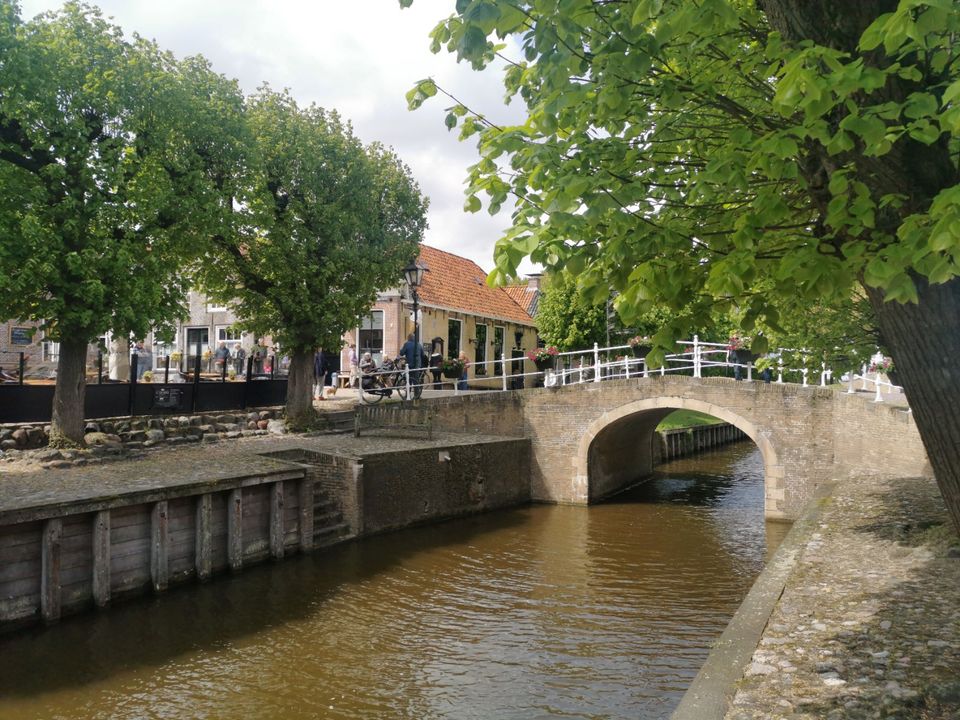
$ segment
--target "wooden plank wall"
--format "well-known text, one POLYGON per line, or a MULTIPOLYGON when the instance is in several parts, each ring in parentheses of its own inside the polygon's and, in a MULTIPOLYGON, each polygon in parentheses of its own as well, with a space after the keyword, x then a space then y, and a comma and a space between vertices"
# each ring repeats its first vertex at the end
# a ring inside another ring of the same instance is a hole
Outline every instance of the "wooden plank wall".
POLYGON ((222 570, 239 570, 246 564, 313 549, 314 481, 305 478, 275 481, 205 493, 64 516, 0 527, 0 630, 42 619, 53 623, 62 615, 94 606, 104 607, 114 600, 150 590, 161 592, 173 585, 197 579, 203 580, 222 570))

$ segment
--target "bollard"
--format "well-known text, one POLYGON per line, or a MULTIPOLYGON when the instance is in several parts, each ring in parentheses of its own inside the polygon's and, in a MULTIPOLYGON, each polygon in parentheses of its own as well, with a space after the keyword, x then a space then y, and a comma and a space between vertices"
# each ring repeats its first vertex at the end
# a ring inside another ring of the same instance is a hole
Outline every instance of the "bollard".
POLYGON ((508 388, 505 359, 505 354, 501 352, 500 358, 501 364, 502 390, 505 392, 508 388))
POLYGON ((595 374, 594 378, 594 382, 601 382, 601 369, 598 343, 594 342, 594 370, 595 374))

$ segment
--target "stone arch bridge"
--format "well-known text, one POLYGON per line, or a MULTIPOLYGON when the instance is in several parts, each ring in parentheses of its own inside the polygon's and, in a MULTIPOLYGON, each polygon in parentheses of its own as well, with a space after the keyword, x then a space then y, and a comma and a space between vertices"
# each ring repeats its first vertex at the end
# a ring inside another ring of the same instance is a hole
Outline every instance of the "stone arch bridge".
POLYGON ((528 437, 531 441, 531 496, 534 501, 585 505, 614 493, 652 470, 655 461, 654 432, 659 421, 678 408, 704 412, 738 427, 755 442, 762 455, 765 469, 765 510, 767 518, 795 519, 820 485, 854 474, 914 476, 932 473, 911 415, 905 408, 871 401, 871 397, 845 393, 842 388, 738 381, 726 378, 697 378, 667 375, 498 393, 478 393, 421 401, 434 411, 434 426, 445 430, 528 437))

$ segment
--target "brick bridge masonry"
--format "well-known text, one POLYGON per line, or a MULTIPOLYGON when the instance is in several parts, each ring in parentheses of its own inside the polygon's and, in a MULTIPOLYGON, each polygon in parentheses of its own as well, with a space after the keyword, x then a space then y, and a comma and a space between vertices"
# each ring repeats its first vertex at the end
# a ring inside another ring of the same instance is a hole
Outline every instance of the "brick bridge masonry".
POLYGON ((931 469, 911 415, 906 410, 833 388, 737 381, 730 379, 661 376, 499 393, 481 393, 422 401, 435 411, 435 426, 446 430, 529 437, 532 441, 531 496, 535 502, 586 504, 612 494, 652 470, 656 455, 654 430, 659 422, 677 408, 704 412, 739 427, 760 448, 765 468, 765 515, 771 519, 795 519, 820 485, 843 477, 865 474, 893 477, 931 475, 931 469))

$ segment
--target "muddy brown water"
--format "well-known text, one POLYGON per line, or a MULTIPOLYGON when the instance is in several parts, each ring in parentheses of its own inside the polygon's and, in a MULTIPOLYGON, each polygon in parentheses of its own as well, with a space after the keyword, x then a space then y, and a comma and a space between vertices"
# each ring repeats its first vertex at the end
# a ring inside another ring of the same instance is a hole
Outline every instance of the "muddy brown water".
POLYGON ((110 611, 67 619, 57 626, 0 638, 0 719, 55 718, 230 718, 299 720, 309 718, 487 719, 506 718, 666 718, 670 713, 788 526, 764 522, 762 462, 752 443, 740 444, 661 467, 656 478, 603 504, 591 507, 532 506, 381 536, 149 599, 119 605, 110 611))

